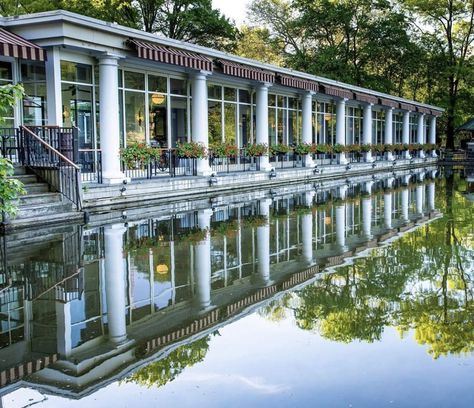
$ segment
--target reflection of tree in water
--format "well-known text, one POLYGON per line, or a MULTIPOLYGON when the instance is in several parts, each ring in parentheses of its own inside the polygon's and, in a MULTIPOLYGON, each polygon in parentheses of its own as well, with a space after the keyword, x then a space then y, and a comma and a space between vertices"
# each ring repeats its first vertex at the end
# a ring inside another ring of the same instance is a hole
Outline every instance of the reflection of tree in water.
POLYGON ((132 382, 149 388, 155 386, 160 387, 174 380, 186 367, 190 367, 204 360, 209 348, 210 335, 189 344, 185 345, 179 347, 164 358, 148 365, 142 368, 123 381, 127 383, 132 382))
MULTIPOLYGON (((458 193, 455 187, 460 181, 456 176, 450 175, 438 184, 437 207, 443 211, 443 217, 409 234, 387 247, 377 249, 367 258, 359 259, 352 265, 339 268, 336 273, 323 277, 314 284, 299 291, 299 304, 293 310, 298 326, 306 330, 316 330, 324 337, 335 341, 348 342, 356 340, 371 342, 380 339, 385 326, 395 326, 402 336, 412 329, 417 342, 428 346, 429 352, 435 359, 442 355, 472 352, 474 348, 474 275, 473 262, 474 256, 473 235, 474 227, 473 206, 458 193)), ((275 316, 274 310, 287 305, 279 304, 271 307, 267 314, 275 316)))

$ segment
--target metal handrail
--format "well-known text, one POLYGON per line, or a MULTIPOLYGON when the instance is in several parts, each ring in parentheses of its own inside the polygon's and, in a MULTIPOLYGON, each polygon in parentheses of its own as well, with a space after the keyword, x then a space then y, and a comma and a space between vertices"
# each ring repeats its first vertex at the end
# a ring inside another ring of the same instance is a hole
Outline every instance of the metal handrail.
POLYGON ((23 160, 23 164, 31 169, 41 178, 60 193, 75 204, 78 210, 82 210, 81 185, 81 175, 80 167, 52 146, 42 139, 31 130, 25 126, 21 126, 20 129, 22 134, 24 154, 23 160), (38 151, 37 146, 41 146, 44 151, 38 151), (32 147, 36 143, 37 145, 32 147))

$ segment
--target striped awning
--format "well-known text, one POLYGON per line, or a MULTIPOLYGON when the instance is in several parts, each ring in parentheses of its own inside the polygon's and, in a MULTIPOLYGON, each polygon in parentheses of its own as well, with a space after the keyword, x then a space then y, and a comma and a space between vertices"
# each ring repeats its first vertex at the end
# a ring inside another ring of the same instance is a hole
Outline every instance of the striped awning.
POLYGON ((355 100, 366 103, 375 104, 379 103, 378 102, 378 98, 372 95, 367 94, 358 92, 354 92, 354 94, 355 100))
POLYGON ((379 104, 385 106, 393 108, 399 108, 399 103, 395 101, 389 99, 383 98, 379 98, 379 104))
POLYGON ((322 84, 320 86, 321 91, 327 95, 348 99, 353 99, 353 94, 351 91, 341 88, 333 86, 322 84))
POLYGON ((400 102, 400 109, 413 112, 417 109, 416 108, 415 106, 411 104, 405 103, 400 102))
POLYGON ((278 76, 280 80, 281 85, 294 88, 301 89, 309 91, 318 92, 319 90, 319 85, 317 82, 303 79, 281 74, 278 76))
POLYGON ((129 39, 126 44, 135 49, 138 57, 162 63, 180 66, 197 70, 209 71, 213 71, 213 64, 212 59, 196 53, 160 45, 153 44, 133 39, 129 39))
POLYGON ((20 58, 27 60, 44 61, 47 59, 45 50, 25 39, 2 28, 0 28, 0 55, 8 57, 20 58))
POLYGON ((431 110, 427 108, 419 106, 417 106, 417 111, 420 113, 427 114, 431 114, 431 110))
POLYGON ((222 72, 227 75, 248 79, 261 82, 274 83, 275 81, 275 73, 270 71, 265 70, 258 68, 219 59, 217 62, 222 69, 222 72))
POLYGON ((436 116, 438 117, 442 115, 443 112, 438 110, 431 109, 431 115, 436 116))

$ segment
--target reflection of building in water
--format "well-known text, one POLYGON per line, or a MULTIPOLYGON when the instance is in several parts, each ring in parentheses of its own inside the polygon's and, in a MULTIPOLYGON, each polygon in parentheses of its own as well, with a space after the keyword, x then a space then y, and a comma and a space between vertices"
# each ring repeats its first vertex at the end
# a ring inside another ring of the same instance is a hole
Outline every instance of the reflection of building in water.
POLYGON ((28 255, 12 242, 2 272, 3 286, 0 296, 2 311, 2 339, 0 380, 5 393, 22 382, 14 384, 17 379, 27 377, 29 382, 50 392, 59 393, 78 398, 133 368, 141 365, 166 345, 176 344, 194 334, 204 335, 216 325, 276 293, 301 283, 313 276, 320 267, 333 266, 413 225, 422 215, 434 210, 435 183, 433 179, 415 182, 415 177, 408 179, 383 179, 325 189, 307 186, 299 193, 259 199, 124 225, 119 224, 79 231, 74 228, 46 239, 31 238, 28 255))

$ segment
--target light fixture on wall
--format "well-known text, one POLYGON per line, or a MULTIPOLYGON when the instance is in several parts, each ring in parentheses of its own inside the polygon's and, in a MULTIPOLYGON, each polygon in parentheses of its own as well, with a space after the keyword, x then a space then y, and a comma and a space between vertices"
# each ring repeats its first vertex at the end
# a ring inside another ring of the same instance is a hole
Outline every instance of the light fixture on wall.
POLYGON ((166 98, 166 96, 161 94, 155 93, 151 95, 151 100, 154 105, 162 105, 166 98))
POLYGON ((157 274, 163 274, 163 275, 168 273, 169 269, 167 265, 165 264, 158 264, 155 269, 157 274))
POLYGON ((70 112, 68 108, 64 107, 63 112, 63 120, 65 121, 69 119, 70 117, 70 112))

